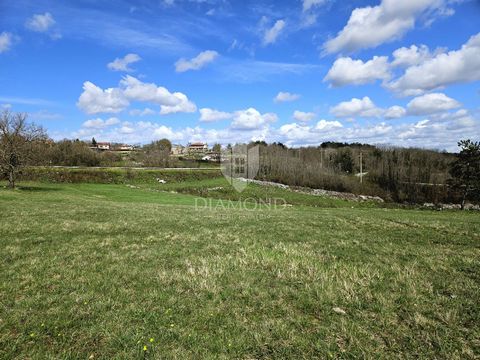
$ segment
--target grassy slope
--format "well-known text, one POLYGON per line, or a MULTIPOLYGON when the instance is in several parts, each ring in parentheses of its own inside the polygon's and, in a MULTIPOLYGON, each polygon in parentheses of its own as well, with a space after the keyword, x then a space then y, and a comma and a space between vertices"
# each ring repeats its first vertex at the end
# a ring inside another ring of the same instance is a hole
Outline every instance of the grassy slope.
POLYGON ((2 259, 0 274, 0 358, 114 358, 310 358, 314 357, 371 358, 398 357, 400 351, 405 358, 473 358, 479 354, 479 341, 480 255, 480 221, 475 213, 413 211, 371 208, 351 208, 352 203, 316 201, 321 208, 297 206, 275 211, 227 209, 195 211, 194 196, 128 188, 124 185, 42 185, 29 191, 0 191, 0 255, 2 259), (346 316, 332 312, 334 307, 345 309, 346 316))

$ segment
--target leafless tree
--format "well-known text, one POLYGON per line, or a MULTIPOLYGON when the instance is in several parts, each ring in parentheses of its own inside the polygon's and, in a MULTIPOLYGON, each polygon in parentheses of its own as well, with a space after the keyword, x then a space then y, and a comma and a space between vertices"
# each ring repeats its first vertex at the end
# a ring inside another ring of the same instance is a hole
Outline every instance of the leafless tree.
POLYGON ((22 167, 28 164, 33 157, 33 148, 36 142, 43 141, 47 139, 45 132, 42 128, 32 123, 27 122, 27 115, 24 113, 13 113, 8 110, 4 110, 0 115, 0 172, 7 176, 10 188, 15 188, 16 180, 19 173, 22 167))

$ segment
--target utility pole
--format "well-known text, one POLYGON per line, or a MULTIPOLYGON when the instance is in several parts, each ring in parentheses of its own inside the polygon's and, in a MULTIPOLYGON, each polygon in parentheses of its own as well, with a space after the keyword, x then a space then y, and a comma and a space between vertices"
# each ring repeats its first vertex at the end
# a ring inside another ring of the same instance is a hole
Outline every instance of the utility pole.
POLYGON ((363 183, 363 158, 362 154, 363 155, 361 151, 360 152, 360 183, 363 183))

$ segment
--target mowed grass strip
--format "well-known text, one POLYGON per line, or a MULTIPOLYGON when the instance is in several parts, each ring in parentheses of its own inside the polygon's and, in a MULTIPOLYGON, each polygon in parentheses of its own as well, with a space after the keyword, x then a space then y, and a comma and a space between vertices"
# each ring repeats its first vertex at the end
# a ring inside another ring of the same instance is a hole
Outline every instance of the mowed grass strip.
POLYGON ((42 185, 25 190, 0 192, 0 257, 0 358, 62 358, 66 359, 159 358, 177 359, 196 358, 444 358, 455 359, 476 358, 480 350, 479 316, 480 280, 480 220, 476 213, 415 211, 371 208, 317 208, 308 206, 256 211, 220 207, 196 209, 194 196, 133 189, 122 185, 42 185))

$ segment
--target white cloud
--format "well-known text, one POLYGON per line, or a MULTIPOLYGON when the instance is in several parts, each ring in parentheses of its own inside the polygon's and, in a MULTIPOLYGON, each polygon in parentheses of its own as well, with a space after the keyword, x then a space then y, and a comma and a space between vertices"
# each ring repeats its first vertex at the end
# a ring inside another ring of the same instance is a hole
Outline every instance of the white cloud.
POLYGON ((135 116, 144 116, 153 115, 157 113, 153 110, 149 108, 146 108, 142 110, 138 109, 134 109, 129 112, 130 115, 135 116))
POLYGON ((407 67, 419 64, 432 57, 427 46, 423 45, 419 47, 412 45, 408 48, 404 47, 398 49, 393 52, 393 56, 394 60, 393 60, 391 65, 395 67, 407 67))
POLYGON ((337 128, 341 128, 344 126, 338 121, 329 121, 321 119, 317 124, 315 128, 317 130, 329 130, 337 128))
POLYGON ((384 116, 387 119, 395 119, 404 117, 406 115, 406 111, 403 107, 395 105, 389 108, 385 111, 384 116))
POLYGON ((132 76, 126 75, 120 82, 123 92, 128 99, 143 102, 155 103, 161 105, 167 105, 172 106, 177 105, 180 101, 177 96, 168 91, 165 87, 158 86, 153 83, 145 83, 132 76))
POLYGON ((26 21, 25 26, 29 29, 33 31, 40 32, 47 32, 55 23, 55 21, 52 15, 48 12, 44 13, 46 14, 36 14, 34 15, 26 21))
POLYGON ((101 113, 116 113, 121 111, 128 107, 131 101, 152 103, 160 105, 160 113, 162 115, 180 112, 196 112, 196 105, 184 94, 179 92, 171 93, 165 87, 160 87, 153 83, 145 83, 132 76, 128 75, 121 80, 119 88, 111 88, 103 90, 89 81, 85 82, 83 87, 84 91, 80 96, 77 106, 88 114, 101 113))
POLYGON ((195 57, 189 60, 182 58, 175 63, 175 67, 177 72, 185 72, 191 70, 198 70, 200 69, 209 63, 213 62, 219 55, 216 51, 210 50, 205 50, 195 57))
POLYGON ((6 32, 2 32, 0 35, 0 53, 2 53, 8 51, 11 47, 13 40, 13 35, 10 33, 6 32))
POLYGON ((293 117, 296 121, 304 123, 312 120, 316 117, 316 114, 312 112, 304 112, 296 110, 297 111, 294 111, 293 117))
POLYGON ((353 98, 349 101, 342 102, 330 109, 330 112, 336 117, 340 118, 363 117, 378 117, 383 114, 383 110, 379 108, 373 103, 369 97, 365 96, 363 99, 353 98))
POLYGON ((480 128, 478 119, 473 118, 466 110, 462 109, 455 112, 434 114, 415 123, 389 123, 344 125, 338 121, 321 120, 317 123, 310 125, 294 123, 283 125, 277 128, 264 124, 258 129, 235 129, 231 127, 220 129, 207 129, 199 127, 172 128, 158 123, 141 121, 133 123, 124 122, 115 126, 111 126, 97 129, 83 127, 78 131, 69 134, 59 133, 52 133, 53 138, 60 139, 67 137, 79 138, 88 140, 94 136, 97 140, 127 143, 145 143, 165 137, 172 141, 184 143, 191 141, 204 141, 210 144, 218 142, 225 145, 229 143, 246 142, 253 140, 264 140, 268 142, 279 141, 289 146, 304 145, 317 146, 324 141, 358 142, 374 144, 383 144, 430 148, 445 149, 453 151, 457 150, 456 142, 467 134, 473 138, 480 138, 480 128))
POLYGON ((451 84, 476 81, 480 80, 480 32, 470 38, 467 43, 458 50, 441 53, 416 65, 407 68, 403 76, 387 85, 389 89, 400 93, 404 95, 417 95, 427 91, 444 87, 451 84))
POLYGON ((301 142, 312 137, 312 129, 310 126, 297 124, 298 123, 293 123, 287 124, 281 126, 278 131, 279 135, 284 139, 296 141, 300 141, 301 142))
POLYGON ((248 108, 248 109, 236 111, 233 115, 233 120, 231 125, 232 129, 241 130, 246 130, 259 129, 268 124, 274 122, 278 119, 277 115, 273 113, 268 113, 262 114, 254 108, 248 108))
POLYGON ((101 129, 121 123, 119 119, 115 117, 111 117, 110 119, 104 120, 100 118, 92 119, 85 121, 82 125, 82 127, 86 128, 97 129, 101 129))
POLYGON ((283 102, 289 102, 298 100, 300 97, 300 95, 298 94, 294 94, 287 92, 279 92, 274 99, 274 102, 278 103, 283 102))
POLYGON ((129 105, 129 101, 126 98, 121 90, 117 88, 109 88, 104 90, 87 80, 83 85, 83 92, 80 96, 77 105, 80 109, 89 114, 102 113, 117 113, 125 109, 129 105))
POLYGON ((354 85, 358 85, 375 82, 377 79, 385 80, 390 78, 390 72, 389 68, 388 57, 384 56, 374 56, 371 60, 364 62, 361 60, 354 60, 349 57, 343 57, 336 60, 324 79, 324 81, 329 81, 333 87, 337 87, 351 84, 354 85))
POLYGON ((214 109, 206 108, 200 108, 199 111, 201 115, 199 120, 202 122, 212 122, 229 119, 233 117, 233 114, 226 112, 219 111, 214 109))
POLYGON ((445 4, 445 0, 382 0, 380 4, 373 7, 369 6, 361 8, 354 9, 345 27, 338 33, 336 37, 327 41, 324 45, 324 49, 326 53, 349 52, 353 52, 362 49, 375 47, 383 43, 395 40, 400 38, 409 30, 414 28, 416 19, 421 15, 434 10, 440 10, 444 8, 445 4))
POLYGON ((270 28, 265 30, 265 32, 263 38, 263 44, 265 45, 272 44, 276 42, 277 38, 283 30, 286 24, 284 20, 277 20, 274 25, 270 28))
POLYGON ((314 7, 319 6, 325 3, 327 1, 325 0, 303 0, 303 11, 305 12, 309 10, 314 7))
POLYGON ((417 97, 410 101, 407 105, 407 110, 409 115, 427 115, 450 110, 460 107, 461 105, 459 102, 449 97, 442 93, 430 93, 422 96, 417 97))
POLYGON ((145 83, 132 76, 128 75, 122 79, 120 83, 123 88, 123 92, 128 99, 136 101, 154 103, 161 106, 160 114, 164 115, 173 113, 184 112, 196 112, 196 105, 188 99, 186 95, 180 92, 171 93, 169 90, 164 87, 160 87, 153 83, 145 83))
POLYGON ((123 126, 118 129, 118 131, 122 134, 131 134, 135 132, 135 129, 128 124, 124 124, 123 126))
POLYGON ((178 103, 175 105, 161 105, 160 115, 164 115, 183 112, 186 113, 192 113, 197 111, 197 108, 195 104, 189 100, 185 94, 178 92, 172 94, 178 99, 178 103))
POLYGON ((112 62, 108 63, 107 66, 110 70, 117 71, 121 71, 130 72, 134 70, 128 67, 131 63, 132 64, 141 60, 141 57, 138 55, 133 53, 129 53, 122 58, 117 58, 112 62))
POLYGON ((286 141, 290 145, 296 145, 305 144, 309 145, 320 144, 322 141, 322 137, 326 138, 327 137, 331 138, 338 135, 335 131, 343 128, 343 125, 338 121, 328 121, 322 119, 314 126, 310 126, 303 124, 292 123, 281 126, 277 131, 280 141, 286 141))
POLYGON ((154 134, 159 138, 166 138, 170 139, 175 138, 175 134, 173 130, 167 126, 161 125, 154 130, 154 134))

